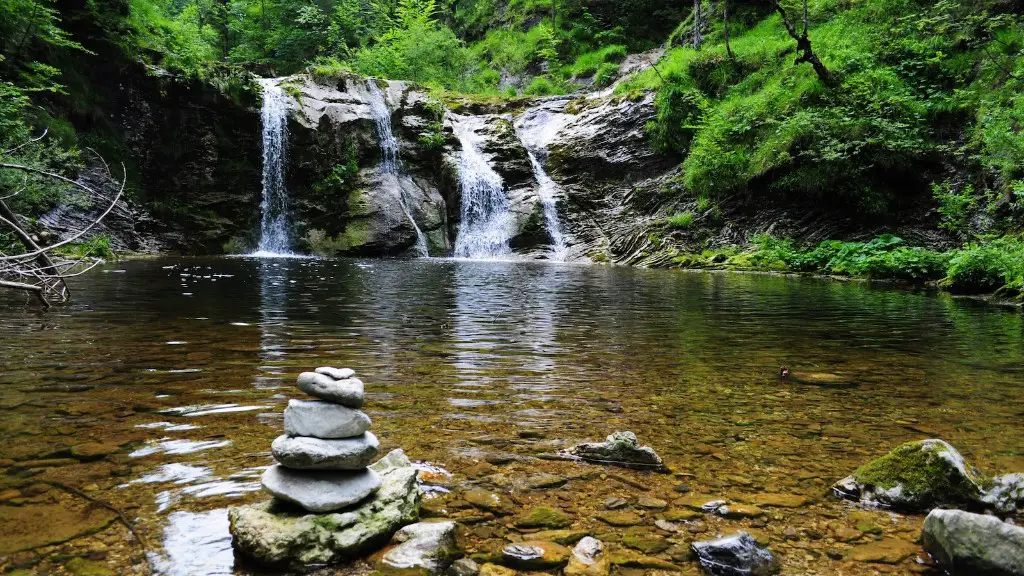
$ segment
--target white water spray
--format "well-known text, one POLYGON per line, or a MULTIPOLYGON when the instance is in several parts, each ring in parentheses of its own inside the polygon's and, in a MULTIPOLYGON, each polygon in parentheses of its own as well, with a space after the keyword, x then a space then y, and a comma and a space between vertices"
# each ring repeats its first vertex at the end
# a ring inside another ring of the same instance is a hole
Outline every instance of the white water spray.
POLYGON ((260 239, 257 252, 251 255, 261 257, 274 257, 291 256, 287 225, 288 207, 288 196, 284 180, 284 170, 286 158, 288 104, 286 95, 274 79, 260 79, 259 83, 263 91, 263 100, 261 113, 262 123, 262 142, 263 150, 261 220, 260 239))
POLYGON ((422 257, 429 257, 429 251, 425 237, 412 215, 405 200, 400 178, 401 174, 401 167, 398 156, 399 148, 399 143, 393 132, 391 121, 391 111, 388 106, 384 95, 374 79, 367 79, 366 83, 369 95, 369 101, 379 140, 382 157, 382 171, 387 178, 394 178, 397 197, 399 203, 405 215, 413 227, 417 236, 416 246, 418 254, 422 257))
POLYGON ((482 123, 481 119, 474 117, 453 117, 455 134, 459 138, 462 148, 459 160, 459 174, 461 186, 461 222, 454 253, 455 257, 475 259, 499 259, 511 255, 509 244, 512 235, 513 221, 508 200, 501 177, 491 166, 481 150, 481 138, 476 132, 482 123))

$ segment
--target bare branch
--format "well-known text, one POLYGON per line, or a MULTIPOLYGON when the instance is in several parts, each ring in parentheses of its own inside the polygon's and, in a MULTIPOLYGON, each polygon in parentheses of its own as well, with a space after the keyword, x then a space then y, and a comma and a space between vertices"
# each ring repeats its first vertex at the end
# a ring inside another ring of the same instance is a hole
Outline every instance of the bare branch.
POLYGON ((48 132, 48 128, 44 128, 43 133, 39 137, 31 139, 19 145, 14 148, 4 151, 0 152, 0 157, 7 156, 33 143, 37 142, 41 140, 46 136, 48 132))
MULTIPOLYGON (((118 193, 100 216, 95 219, 87 226, 71 237, 57 243, 30 253, 13 256, 0 256, 0 261, 11 260, 33 256, 49 252, 59 247, 75 242, 101 221, 115 208, 123 193, 126 181, 126 168, 122 162, 123 176, 118 193)), ((67 182, 98 196, 102 196, 85 185, 56 174, 34 168, 0 162, 0 168, 6 168, 22 170, 41 174, 67 182)))
POLYGON ((49 308, 51 306, 44 294, 43 289, 41 286, 23 283, 8 281, 0 279, 0 287, 22 290, 27 291, 35 295, 45 307, 49 308))

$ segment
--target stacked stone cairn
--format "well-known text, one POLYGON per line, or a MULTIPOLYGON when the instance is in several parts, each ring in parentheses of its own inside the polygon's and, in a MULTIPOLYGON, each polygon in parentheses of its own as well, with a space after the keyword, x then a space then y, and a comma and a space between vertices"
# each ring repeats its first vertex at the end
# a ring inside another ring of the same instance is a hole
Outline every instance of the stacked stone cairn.
POLYGON ((317 400, 291 399, 284 415, 284 433, 272 442, 272 454, 278 463, 266 471, 262 479, 263 488, 277 498, 295 504, 312 513, 324 513, 336 511, 360 502, 380 489, 382 479, 368 467, 379 452, 379 441, 369 430, 372 420, 360 409, 364 403, 364 383, 355 377, 354 370, 322 367, 313 372, 302 373, 298 378, 297 387, 317 400))

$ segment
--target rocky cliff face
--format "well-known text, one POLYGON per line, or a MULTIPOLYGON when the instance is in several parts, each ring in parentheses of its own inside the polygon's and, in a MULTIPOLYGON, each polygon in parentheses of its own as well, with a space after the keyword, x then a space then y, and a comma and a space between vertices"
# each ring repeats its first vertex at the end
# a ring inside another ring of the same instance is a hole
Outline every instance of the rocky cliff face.
POLYGON ((508 203, 511 225, 509 246, 520 256, 549 257, 553 238, 543 210, 542 194, 552 194, 568 248, 568 259, 629 260, 644 252, 648 227, 660 210, 658 202, 650 200, 673 175, 679 160, 652 153, 643 128, 653 114, 653 95, 631 100, 608 97, 589 99, 556 98, 495 104, 437 101, 419 87, 402 82, 374 80, 380 90, 372 90, 366 79, 350 76, 323 80, 304 75, 282 79, 281 85, 292 100, 289 127, 287 186, 293 199, 293 237, 306 239, 305 248, 344 255, 379 256, 405 254, 415 249, 417 228, 423 233, 432 256, 451 255, 462 221, 463 146, 476 145, 500 179, 508 203), (373 116, 374 99, 383 96, 391 113, 391 126, 398 141, 400 164, 397 175, 388 172, 381 146, 381 135, 373 116), (536 166, 546 171, 555 185, 544 190, 536 166))

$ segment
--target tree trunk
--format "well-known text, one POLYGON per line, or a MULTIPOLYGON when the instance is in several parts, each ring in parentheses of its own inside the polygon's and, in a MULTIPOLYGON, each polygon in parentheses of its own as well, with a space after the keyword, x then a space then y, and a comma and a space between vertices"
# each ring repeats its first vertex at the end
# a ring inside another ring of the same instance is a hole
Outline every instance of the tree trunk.
POLYGON ((728 57, 735 63, 735 57, 731 49, 729 33, 728 10, 728 5, 727 0, 723 0, 723 29, 724 39, 728 57))
POLYGON ((802 34, 798 34, 795 28, 778 0, 771 0, 773 7, 780 16, 787 32, 797 43, 797 50, 801 53, 793 64, 798 64, 806 62, 811 64, 816 74, 822 82, 828 85, 832 85, 834 81, 829 71, 819 59, 813 51, 808 33, 807 0, 803 1, 804 17, 804 25, 802 34))
POLYGON ((553 33, 557 31, 557 0, 552 0, 551 13, 551 24, 553 33))

